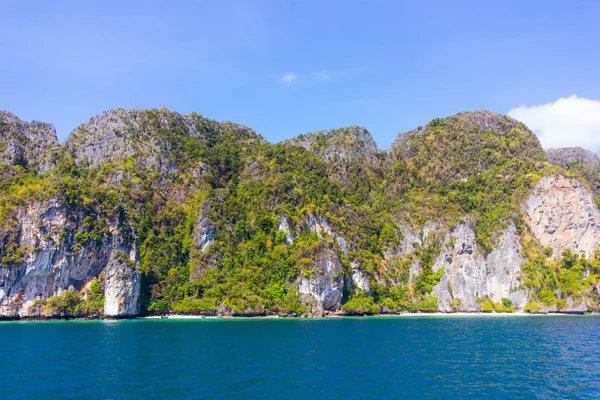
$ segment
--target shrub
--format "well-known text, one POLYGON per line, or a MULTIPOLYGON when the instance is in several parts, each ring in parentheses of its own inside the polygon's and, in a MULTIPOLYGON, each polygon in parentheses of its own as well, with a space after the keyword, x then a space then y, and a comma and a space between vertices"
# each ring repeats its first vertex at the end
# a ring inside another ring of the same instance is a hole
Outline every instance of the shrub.
POLYGON ((535 302, 530 302, 524 306, 524 311, 530 313, 540 310, 540 306, 535 302))

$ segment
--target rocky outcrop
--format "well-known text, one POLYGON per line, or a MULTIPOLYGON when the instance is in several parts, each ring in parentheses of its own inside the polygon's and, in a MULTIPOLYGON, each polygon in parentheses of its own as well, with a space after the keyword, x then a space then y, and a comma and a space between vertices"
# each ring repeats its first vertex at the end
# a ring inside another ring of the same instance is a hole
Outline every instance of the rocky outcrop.
POLYGON ((371 286, 369 282, 368 276, 361 270, 360 265, 357 261, 351 261, 351 274, 349 275, 350 279, 349 283, 348 288, 353 288, 355 284, 357 289, 365 292, 370 295, 371 293, 371 286))
POLYGON ((141 278, 139 273, 135 267, 137 259, 137 254, 135 243, 131 245, 124 242, 118 242, 122 239, 113 231, 114 242, 112 248, 111 257, 104 271, 105 281, 105 292, 104 315, 110 317, 128 317, 140 314, 140 300, 141 278))
POLYGON ((211 203, 209 201, 205 201, 200 211, 194 230, 193 238, 194 242, 194 247, 201 252, 203 252, 213 243, 214 239, 215 231, 215 227, 213 223, 209 220, 209 214, 212 209, 211 203))
POLYGON ((591 194, 582 183, 573 178, 568 178, 559 174, 554 174, 542 178, 535 186, 523 208, 524 213, 523 218, 543 247, 548 247, 552 248, 554 255, 559 256, 566 248, 590 256, 596 250, 600 249, 600 215, 591 194))
POLYGON ((318 215, 312 214, 308 214, 300 225, 298 226, 296 234, 298 235, 302 229, 306 229, 311 232, 316 234, 320 239, 325 235, 331 236, 332 232, 332 229, 328 221, 323 217, 318 215))
POLYGON ((546 150, 546 155, 551 163, 565 169, 569 169, 574 164, 587 164, 600 173, 600 157, 592 152, 579 147, 573 147, 571 148, 558 148, 546 150))
POLYGON ((290 228, 288 220, 286 216, 285 215, 281 215, 278 226, 278 231, 282 231, 284 232, 286 237, 284 242, 288 245, 294 244, 293 243, 294 237, 290 228))
POLYGON ((222 123, 204 118, 198 114, 183 115, 163 108, 146 110, 133 109, 129 110, 120 109, 107 111, 90 119, 90 121, 78 127, 71 133, 64 146, 66 152, 72 154, 77 163, 93 166, 102 165, 113 159, 124 160, 128 157, 135 158, 139 165, 148 168, 154 168, 166 173, 177 170, 183 162, 187 168, 196 168, 201 175, 206 168, 205 164, 197 161, 195 166, 187 163, 192 156, 190 147, 209 147, 211 139, 230 131, 241 140, 263 140, 260 135, 248 128, 232 123, 222 123))
POLYGON ((314 154, 328 165, 332 179, 344 185, 357 178, 357 175, 364 179, 368 176, 372 169, 379 161, 377 157, 379 150, 370 132, 364 128, 356 126, 342 128, 305 134, 289 140, 284 143, 303 147, 314 154))
POLYGON ((520 254, 521 247, 516 231, 515 226, 511 224, 500 237, 499 244, 487 257, 477 251, 474 230, 468 218, 454 228, 446 237, 441 251, 432 268, 434 272, 444 267, 444 274, 441 280, 434 288, 433 294, 437 296, 439 301, 439 309, 446 312, 455 311, 467 311, 471 312, 480 310, 481 299, 489 298, 495 302, 499 302, 504 298, 512 299, 513 307, 521 311, 527 302, 527 292, 517 289, 521 283, 520 268, 525 261, 520 254))
MULTIPOLYGON (((421 266, 417 259, 413 257, 423 246, 430 243, 440 231, 440 224, 432 220, 428 220, 422 227, 414 228, 406 223, 399 223, 398 229, 400 240, 398 245, 388 248, 384 253, 384 258, 388 263, 408 257, 413 258, 410 266, 408 278, 409 282, 413 282, 416 277, 421 271, 421 266)), ((396 279, 388 277, 389 281, 392 285, 399 285, 396 279)), ((385 277, 377 276, 379 283, 386 284, 385 277)))
POLYGON ((324 311, 332 311, 340 309, 344 286, 344 273, 338 257, 331 249, 324 249, 318 255, 312 269, 303 271, 298 281, 298 289, 301 295, 301 301, 307 306, 311 308, 310 312, 316 315, 320 314, 324 311))
MULTIPOLYGON (((0 267, 0 317, 7 318, 32 317, 30 307, 35 301, 62 294, 67 290, 82 291, 90 281, 104 275, 115 277, 112 272, 116 267, 116 260, 124 249, 135 260, 135 251, 119 231, 122 223, 118 218, 110 219, 93 215, 86 220, 86 212, 79 208, 66 205, 62 198, 58 196, 45 201, 33 202, 17 210, 16 215, 17 226, 0 234, 0 253, 5 264, 0 267), (107 228, 107 233, 99 241, 88 241, 75 233, 87 232, 90 218, 107 228)), ((106 300, 105 309, 109 310, 112 316, 135 315, 139 313, 139 293, 140 285, 139 276, 134 268, 121 266, 120 283, 110 279, 106 282, 106 300), (121 287, 131 287, 131 290, 122 290, 121 287), (113 303, 123 304, 116 308, 113 303)))
POLYGON ((215 260, 210 253, 210 247, 214 240, 216 232, 216 228, 214 224, 210 219, 210 214, 212 210, 212 205, 210 200, 205 200, 200 210, 193 233, 193 248, 191 254, 191 262, 190 281, 195 281, 201 278, 207 269, 214 268, 215 264, 215 260))
POLYGON ((12 114, 5 111, 0 111, 0 164, 15 165, 20 165, 24 167, 29 168, 38 173, 42 173, 47 171, 55 164, 52 160, 53 153, 58 150, 59 146, 55 129, 52 125, 46 123, 35 121, 29 123, 22 121, 12 114))
POLYGON ((300 146, 317 154, 325 161, 331 161, 336 163, 348 161, 359 161, 366 164, 372 162, 378 149, 373 137, 367 129, 356 126, 342 128, 305 134, 289 140, 289 143, 300 146))

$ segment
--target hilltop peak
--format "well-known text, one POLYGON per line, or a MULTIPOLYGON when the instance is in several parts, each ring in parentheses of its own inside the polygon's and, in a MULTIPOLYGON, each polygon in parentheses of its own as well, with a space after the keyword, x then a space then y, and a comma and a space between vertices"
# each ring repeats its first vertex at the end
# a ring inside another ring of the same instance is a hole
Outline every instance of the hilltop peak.
POLYGON ((547 149, 546 153, 550 162, 563 168, 569 168, 570 164, 579 163, 585 163, 589 164, 599 172, 600 172, 600 157, 596 154, 580 147, 570 147, 566 148, 555 148, 547 149))
POLYGON ((185 115, 164 108, 158 109, 121 109, 105 111, 93 117, 87 122, 74 129, 65 143, 65 148, 73 154, 76 161, 80 163, 85 162, 92 166, 101 165, 114 158, 122 159, 133 156, 140 157, 143 165, 171 169, 197 156, 198 149, 209 145, 210 139, 228 132, 233 133, 239 140, 264 140, 254 130, 237 124, 223 123, 205 118, 195 112, 185 115))
POLYGON ((59 145, 54 126, 48 123, 36 121, 28 122, 23 121, 10 112, 0 110, 0 164, 19 165, 28 168, 38 173, 47 171, 53 166, 52 153, 59 148, 59 145))
POLYGON ((546 161, 546 157, 538 139, 524 124, 512 118, 489 111, 481 110, 472 112, 463 112, 444 118, 433 119, 425 126, 399 134, 393 143, 390 152, 397 159, 410 159, 419 168, 425 168, 432 179, 437 176, 443 182, 465 179, 484 170, 509 162, 537 162, 546 161))
POLYGON ((378 149, 376 144, 371 134, 366 128, 357 126, 350 126, 348 127, 338 128, 304 134, 291 139, 285 142, 303 147, 312 152, 318 155, 325 161, 347 161, 360 159, 364 161, 371 160, 378 149))

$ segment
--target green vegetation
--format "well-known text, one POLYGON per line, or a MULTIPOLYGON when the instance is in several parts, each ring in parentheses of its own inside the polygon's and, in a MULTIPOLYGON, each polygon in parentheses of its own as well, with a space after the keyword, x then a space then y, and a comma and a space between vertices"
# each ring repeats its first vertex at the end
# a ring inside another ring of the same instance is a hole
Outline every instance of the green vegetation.
POLYGON ((379 307, 375 303, 373 297, 369 296, 367 292, 359 289, 355 289, 352 295, 348 300, 342 307, 342 308, 346 313, 355 315, 374 314, 379 313, 379 307))
MULTIPOLYGON (((139 250, 139 259, 134 262, 124 256, 119 258, 142 273, 142 312, 161 314, 168 312, 213 314, 224 309, 243 316, 273 313, 300 315, 307 312, 297 288, 300 277, 320 276, 319 263, 327 256, 343 267, 335 278, 344 282, 356 264, 369 279, 370 293, 346 287, 342 307, 349 314, 407 311, 437 311, 439 299, 431 294, 444 275, 444 267, 432 270, 444 244, 439 233, 468 216, 475 229, 478 251, 485 255, 497 244, 498 234, 512 221, 524 238, 527 233, 521 221, 520 204, 541 176, 560 169, 550 166, 537 139, 522 123, 486 112, 466 113, 432 121, 425 127, 400 136, 389 153, 378 151, 367 131, 354 127, 311 134, 278 144, 268 143, 246 127, 208 120, 196 114, 184 116, 163 109, 143 111, 116 110, 110 114, 114 135, 104 135, 98 118, 79 128, 61 149, 53 153, 55 168, 41 177, 25 162, 2 167, 0 179, 1 264, 5 268, 19 268, 31 250, 20 245, 18 211, 31 204, 54 202, 61 205, 69 222, 55 232, 39 230, 45 240, 63 248, 69 256, 79 256, 83 249, 97 255, 116 237, 139 250), (436 235, 421 238, 410 254, 395 255, 405 246, 401 222, 416 230, 432 219, 442 224, 436 235), (282 215, 287 218, 294 243, 288 244, 286 233, 279 227, 282 215), (328 224, 320 229, 307 226, 308 218, 328 224), (99 154, 81 153, 80 148, 103 147, 99 154), (209 245, 201 250, 197 244, 203 234, 209 245), (199 226, 199 215, 204 216, 204 232, 199 226)), ((593 295, 590 290, 600 274, 598 256, 590 260, 568 253, 556 262, 532 240, 525 251, 532 259, 523 269, 526 287, 536 304, 565 306, 567 298, 577 299, 593 295)), ((102 310, 102 278, 90 284, 85 302, 79 292, 72 291, 37 302, 36 307, 62 314, 90 313, 102 310)), ((482 298, 482 311, 515 312, 509 299, 497 303, 482 298)), ((455 299, 451 306, 457 310, 462 305, 455 299)))
POLYGON ((481 303, 481 311, 486 312, 512 313, 516 312, 515 308, 512 307, 512 301, 507 298, 502 298, 500 302, 493 302, 491 299, 487 298, 481 303))
POLYGON ((586 298, 595 298, 599 295, 592 289, 600 277, 600 253, 596 253, 590 260, 566 249, 558 260, 548 257, 549 251, 543 252, 522 267, 525 278, 523 286, 530 291, 531 298, 536 302, 547 307, 556 306, 560 309, 566 307, 568 297, 576 304, 586 298))
POLYGON ((89 286, 86 290, 86 300, 82 297, 81 293, 70 289, 65 291, 62 295, 54 295, 47 299, 38 299, 30 306, 29 311, 35 315, 36 313, 41 316, 48 314, 52 315, 71 316, 85 316, 94 313, 99 313, 103 311, 104 303, 104 299, 103 290, 98 280, 94 280, 90 282, 89 286))
POLYGON ((535 302, 530 302, 524 306, 524 311, 530 313, 534 313, 540 310, 542 308, 535 302))

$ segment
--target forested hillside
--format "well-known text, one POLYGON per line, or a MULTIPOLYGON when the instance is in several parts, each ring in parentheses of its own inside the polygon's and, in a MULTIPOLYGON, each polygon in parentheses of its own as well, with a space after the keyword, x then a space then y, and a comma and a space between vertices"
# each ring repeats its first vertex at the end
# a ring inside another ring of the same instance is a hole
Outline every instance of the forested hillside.
POLYGON ((571 149, 544 151, 532 131, 516 120, 487 111, 467 112, 431 121, 424 126, 398 136, 389 150, 379 150, 366 128, 350 127, 306 134, 274 145, 248 127, 209 120, 197 114, 182 115, 165 109, 105 111, 74 130, 64 144, 59 144, 51 124, 27 123, 6 112, 0 113, 0 316, 4 318, 121 317, 172 312, 211 315, 299 315, 396 313, 411 311, 581 312, 598 310, 600 219, 598 208, 600 165, 595 155, 571 149))

